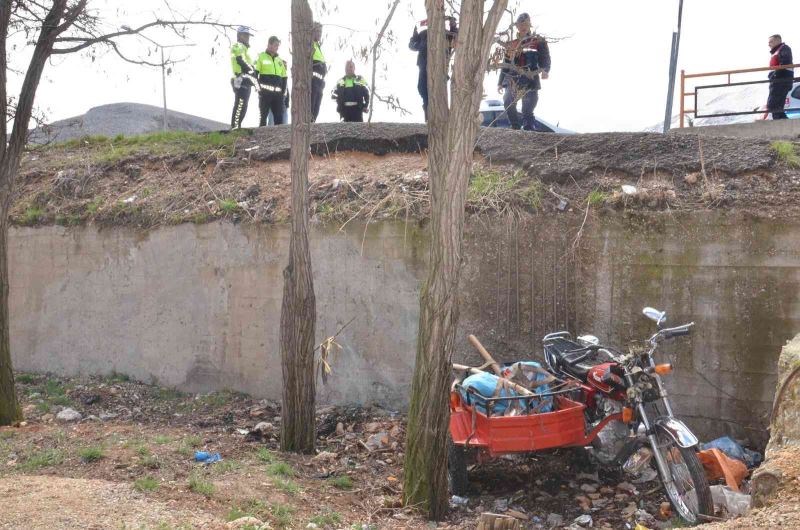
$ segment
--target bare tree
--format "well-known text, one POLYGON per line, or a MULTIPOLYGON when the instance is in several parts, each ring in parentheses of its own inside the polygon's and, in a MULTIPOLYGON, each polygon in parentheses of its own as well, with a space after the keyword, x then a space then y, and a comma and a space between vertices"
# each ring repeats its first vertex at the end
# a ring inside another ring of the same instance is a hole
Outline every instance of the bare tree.
POLYGON ((289 262, 284 272, 284 287, 282 307, 280 339, 283 379, 283 397, 281 437, 281 450, 308 453, 313 452, 315 444, 315 391, 314 348, 316 320, 316 308, 311 261, 308 238, 308 163, 310 143, 313 16, 307 0, 292 0, 291 8, 292 26, 292 90, 294 97, 292 109, 291 140, 292 212, 289 262))
POLYGON ((478 127, 478 114, 487 62, 497 26, 509 0, 493 0, 487 16, 483 17, 486 0, 461 0, 460 27, 455 49, 450 108, 448 107, 447 78, 447 49, 443 3, 439 0, 425 0, 429 23, 428 38, 429 143, 428 161, 431 192, 431 244, 428 277, 421 291, 419 332, 408 422, 404 468, 404 504, 423 507, 432 519, 440 519, 447 511, 446 443, 449 419, 448 392, 458 319, 458 287, 461 273, 464 214, 467 191, 478 127))
POLYGON ((0 128, 0 425, 8 425, 20 421, 22 417, 15 390, 10 347, 9 318, 9 284, 7 251, 8 217, 21 159, 27 141, 28 129, 34 110, 34 101, 44 68, 49 58, 54 55, 76 53, 99 45, 108 47, 126 61, 141 64, 154 64, 125 54, 118 45, 119 37, 140 35, 151 28, 171 28, 178 36, 185 37, 186 28, 195 25, 208 25, 220 28, 229 27, 213 21, 203 14, 191 19, 154 20, 137 28, 128 28, 111 33, 102 33, 102 21, 87 6, 89 0, 42 0, 36 1, 0 0, 0 115, 13 116, 13 125, 9 133, 7 127, 0 128), (33 48, 19 95, 13 99, 8 93, 9 57, 9 41, 17 34, 24 38, 25 46, 33 48))

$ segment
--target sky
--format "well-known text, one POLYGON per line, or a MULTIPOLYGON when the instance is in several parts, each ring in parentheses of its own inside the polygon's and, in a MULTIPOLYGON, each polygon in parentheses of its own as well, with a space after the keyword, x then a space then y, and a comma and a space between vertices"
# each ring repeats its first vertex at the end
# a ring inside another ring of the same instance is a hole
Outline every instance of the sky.
MULTIPOLYGON (((544 81, 536 114, 545 120, 579 132, 638 131, 662 121, 666 99, 671 35, 677 21, 677 0, 509 0, 509 7, 530 13, 537 31, 555 40, 551 45, 552 65, 550 79, 544 81)), ((790 46, 796 42, 795 55, 800 62, 800 3, 795 0, 773 0, 767 3, 738 0, 685 0, 678 71, 697 72, 765 66, 769 63, 768 36, 779 32, 790 46)), ((119 101, 162 105, 161 69, 131 65, 100 49, 93 59, 86 54, 54 57, 47 68, 35 102, 52 121, 82 114, 92 107, 119 101)), ((209 30, 191 31, 189 42, 196 46, 170 49, 168 55, 177 61, 167 79, 167 100, 170 109, 228 123, 233 103, 228 37, 209 30)), ((344 61, 355 57, 358 73, 370 78, 372 61, 365 62, 359 50, 369 46, 386 17, 388 0, 311 0, 317 19, 324 24, 323 48, 330 68, 320 121, 336 121, 335 103, 326 95, 344 73, 344 61)), ((390 26, 393 38, 379 59, 378 93, 395 95, 411 113, 407 116, 377 103, 373 121, 422 121, 421 103, 416 90, 416 54, 406 48, 416 22, 425 18, 423 0, 403 0, 390 26)), ((251 43, 254 59, 271 34, 283 39, 281 54, 290 61, 290 0, 243 0, 227 2, 216 0, 169 0, 173 9, 191 16, 205 10, 226 23, 250 25, 256 34, 251 43)), ((110 31, 125 24, 132 26, 165 13, 164 0, 90 0, 110 31)), ((130 38, 121 44, 129 55, 150 55, 150 60, 157 60, 152 44, 130 38)), ((253 95, 244 126, 258 125, 257 97, 253 95)), ((184 42, 165 31, 147 34, 164 45, 184 42)), ((488 73, 484 84, 487 96, 496 97, 497 73, 488 73)), ((759 73, 734 80, 760 79, 759 73)))

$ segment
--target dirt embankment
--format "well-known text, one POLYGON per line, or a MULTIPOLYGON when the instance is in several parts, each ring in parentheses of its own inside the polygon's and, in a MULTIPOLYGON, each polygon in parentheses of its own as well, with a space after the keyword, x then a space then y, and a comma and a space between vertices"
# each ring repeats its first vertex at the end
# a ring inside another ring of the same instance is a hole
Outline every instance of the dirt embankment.
MULTIPOLYGON (((742 211, 759 216, 796 216, 800 211, 800 172, 783 163, 767 141, 635 133, 615 133, 566 136, 495 129, 482 129, 476 146, 475 169, 470 185, 468 209, 471 214, 584 215, 588 208, 601 212, 718 209, 742 211)), ((289 127, 277 127, 230 135, 219 133, 192 137, 164 135, 146 140, 94 139, 32 150, 25 158, 12 215, 13 223, 26 225, 49 224, 76 225, 86 223, 148 227, 187 222, 201 223, 225 217, 235 222, 280 223, 289 218, 289 127)), ((427 218, 429 205, 425 126, 398 124, 327 124, 314 127, 312 136, 310 185, 312 217, 319 221, 344 222, 353 218, 427 218)))

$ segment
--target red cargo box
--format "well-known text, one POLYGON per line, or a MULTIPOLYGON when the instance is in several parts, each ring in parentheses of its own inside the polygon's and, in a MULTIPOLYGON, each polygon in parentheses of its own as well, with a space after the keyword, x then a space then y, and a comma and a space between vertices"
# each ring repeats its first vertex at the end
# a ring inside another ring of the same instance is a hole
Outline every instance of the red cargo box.
POLYGON ((464 403, 455 391, 451 397, 450 432, 454 443, 486 452, 492 457, 500 454, 538 451, 557 447, 582 446, 587 440, 584 416, 585 405, 560 396, 555 396, 556 410, 552 412, 513 416, 488 416, 464 403))

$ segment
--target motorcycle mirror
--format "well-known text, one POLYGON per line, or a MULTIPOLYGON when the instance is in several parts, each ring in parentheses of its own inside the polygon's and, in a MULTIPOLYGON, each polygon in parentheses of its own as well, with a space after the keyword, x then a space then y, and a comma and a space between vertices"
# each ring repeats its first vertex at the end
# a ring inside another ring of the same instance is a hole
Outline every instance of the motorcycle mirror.
POLYGON ((651 307, 645 307, 642 312, 648 318, 656 322, 657 325, 660 326, 666 322, 666 313, 658 310, 651 307))

